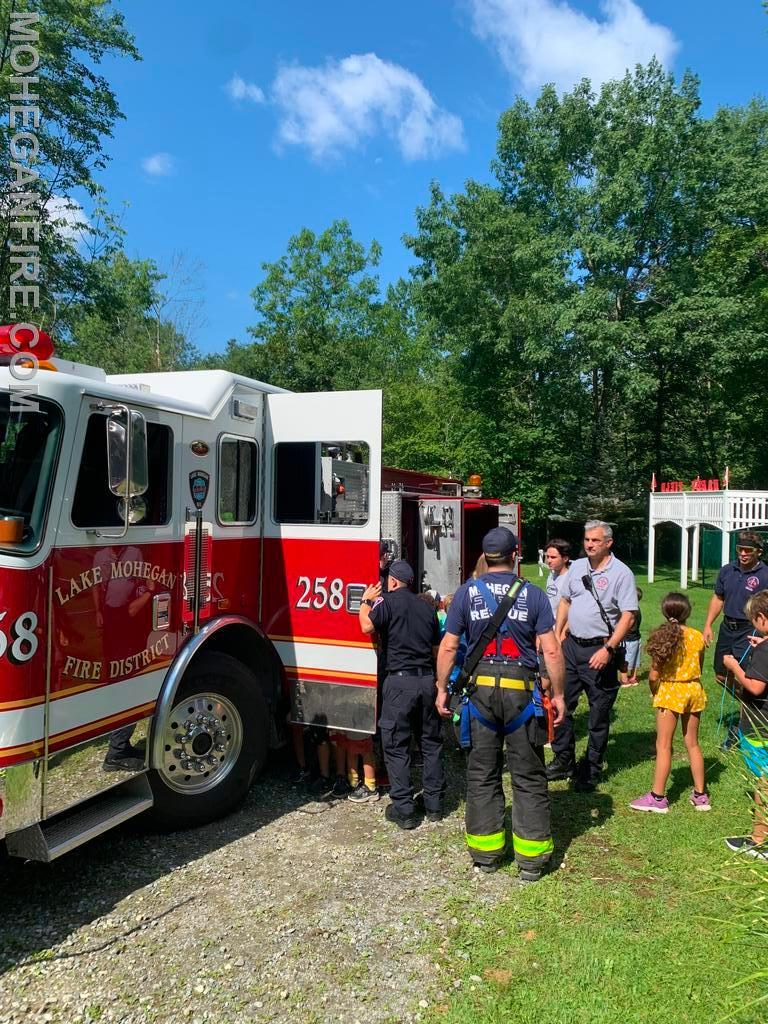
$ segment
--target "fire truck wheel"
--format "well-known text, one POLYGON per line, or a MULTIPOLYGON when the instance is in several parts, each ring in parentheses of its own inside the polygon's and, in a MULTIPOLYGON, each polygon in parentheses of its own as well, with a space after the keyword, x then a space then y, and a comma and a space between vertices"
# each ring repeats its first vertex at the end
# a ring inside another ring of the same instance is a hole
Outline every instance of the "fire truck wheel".
POLYGON ((201 655, 185 676, 176 695, 174 705, 164 721, 156 723, 163 738, 163 763, 148 774, 155 802, 151 814, 155 824, 165 828, 191 827, 212 820, 227 813, 243 800, 253 779, 262 767, 267 754, 269 734, 269 714, 266 702, 255 675, 238 660, 226 654, 214 653, 201 655))

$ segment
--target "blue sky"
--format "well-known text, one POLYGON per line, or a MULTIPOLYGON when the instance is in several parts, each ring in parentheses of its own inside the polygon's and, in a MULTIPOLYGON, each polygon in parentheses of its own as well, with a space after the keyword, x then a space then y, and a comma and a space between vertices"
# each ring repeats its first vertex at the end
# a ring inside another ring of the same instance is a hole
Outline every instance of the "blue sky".
POLYGON ((758 0, 495 0, 390 0, 386 3, 234 0, 220 6, 195 0, 118 2, 144 60, 109 60, 103 67, 126 116, 105 146, 112 160, 100 177, 113 210, 128 204, 123 220, 127 253, 168 265, 175 252, 199 267, 204 321, 192 338, 203 352, 222 350, 228 338, 247 341, 246 328, 255 318, 250 292, 262 275, 261 263, 279 258, 290 236, 305 226, 319 232, 337 218, 348 218, 356 238, 367 244, 375 237, 384 248, 380 276, 384 284, 406 273, 412 259, 401 238, 414 227, 414 209, 427 201, 430 180, 437 179, 447 192, 460 190, 468 177, 486 180, 495 145, 497 118, 519 92, 533 98, 544 80, 566 88, 584 74, 598 82, 655 53, 678 74, 689 67, 699 75, 705 114, 724 104, 740 104, 765 91, 764 70, 768 56, 768 20, 758 0))

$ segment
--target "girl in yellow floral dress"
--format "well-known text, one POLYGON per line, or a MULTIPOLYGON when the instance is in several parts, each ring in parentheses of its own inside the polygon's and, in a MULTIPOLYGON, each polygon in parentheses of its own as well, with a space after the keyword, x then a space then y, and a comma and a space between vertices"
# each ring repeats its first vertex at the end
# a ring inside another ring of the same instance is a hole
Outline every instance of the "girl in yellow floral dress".
POLYGON ((656 760, 652 790, 631 802, 630 807, 635 810, 667 814, 669 805, 665 790, 671 767, 673 737, 679 720, 690 763, 694 787, 689 800, 696 811, 710 811, 710 801, 705 789, 704 761, 698 739, 700 716, 708 701, 701 684, 701 675, 705 645, 702 633, 684 624, 691 614, 691 604, 684 594, 672 592, 662 600, 662 612, 666 621, 649 635, 647 645, 652 661, 649 679, 657 721, 656 760))

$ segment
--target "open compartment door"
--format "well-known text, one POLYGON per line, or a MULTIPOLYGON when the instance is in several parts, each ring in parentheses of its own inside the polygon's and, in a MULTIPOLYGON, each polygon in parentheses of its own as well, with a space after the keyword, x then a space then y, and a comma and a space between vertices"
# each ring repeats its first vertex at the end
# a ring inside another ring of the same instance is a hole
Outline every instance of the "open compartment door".
POLYGON ((359 629, 358 610, 364 588, 378 579, 378 546, 380 537, 381 391, 268 395, 266 420, 264 538, 261 586, 261 620, 282 659, 291 699, 291 722, 369 733, 375 732, 377 671, 375 647, 359 629))

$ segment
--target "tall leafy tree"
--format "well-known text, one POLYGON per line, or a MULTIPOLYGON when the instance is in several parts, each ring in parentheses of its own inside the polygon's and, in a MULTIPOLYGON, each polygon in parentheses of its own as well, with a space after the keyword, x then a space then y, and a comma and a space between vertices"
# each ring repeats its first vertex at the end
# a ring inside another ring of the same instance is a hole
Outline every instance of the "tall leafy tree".
MULTIPOLYGON (((33 130, 40 148, 31 165, 32 180, 26 187, 39 193, 42 224, 39 243, 41 302, 40 317, 49 326, 58 319, 60 328, 66 332, 68 304, 91 290, 90 267, 95 252, 105 253, 116 241, 117 227, 104 211, 104 196, 97 177, 107 160, 103 147, 121 113, 114 92, 97 67, 108 55, 139 59, 132 37, 125 27, 123 17, 107 0, 0 0, 0 103, 6 113, 20 86, 12 81, 13 12, 32 12, 40 17, 29 26, 38 31, 39 66, 33 72, 40 82, 34 87, 39 95, 40 123, 33 130), (82 213, 81 204, 87 204, 89 217, 82 213)), ((11 272, 9 242, 20 240, 11 229, 11 215, 19 174, 12 164, 9 144, 12 131, 7 118, 0 125, 0 282, 0 323, 19 318, 19 311, 10 309, 8 288, 11 272)), ((31 55, 25 55, 24 64, 31 65, 31 55)))
POLYGON ((597 513, 609 518, 641 512, 643 484, 651 475, 713 473, 746 438, 749 417, 734 407, 738 364, 758 367, 765 327, 760 315, 765 271, 761 268, 765 140, 763 104, 707 120, 700 117, 697 80, 688 74, 678 83, 654 61, 593 92, 587 80, 563 96, 547 86, 533 105, 520 98, 500 119, 495 187, 469 183, 465 193, 447 199, 435 188, 430 206, 418 212, 418 233, 411 239, 425 312, 450 353, 464 413, 455 451, 475 446, 498 491, 519 494, 535 517, 553 509, 575 517, 597 513))
POLYGON ((132 373, 187 369, 195 365, 200 357, 184 332, 178 316, 169 307, 168 295, 176 295, 174 282, 168 280, 152 260, 131 260, 122 253, 94 261, 90 273, 90 297, 74 305, 70 311, 71 335, 59 345, 59 354, 76 361, 101 367, 109 373, 132 373))

